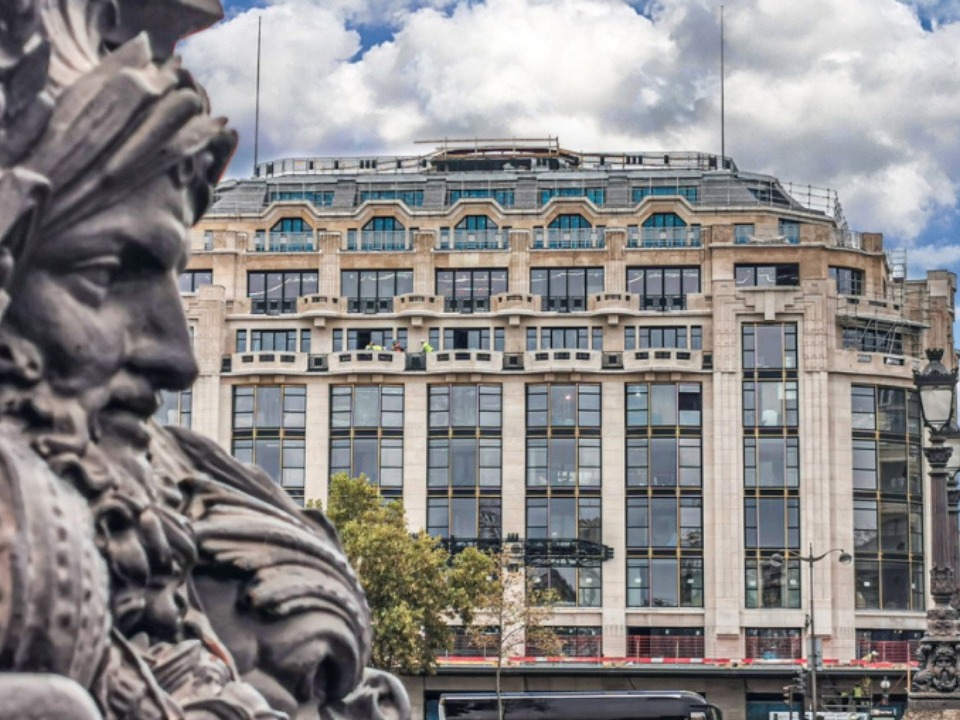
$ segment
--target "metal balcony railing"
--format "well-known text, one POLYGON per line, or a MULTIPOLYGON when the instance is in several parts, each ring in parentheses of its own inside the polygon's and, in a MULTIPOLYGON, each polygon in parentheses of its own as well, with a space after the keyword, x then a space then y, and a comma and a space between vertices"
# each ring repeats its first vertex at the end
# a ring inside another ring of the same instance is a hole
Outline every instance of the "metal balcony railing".
POLYGON ((632 248, 645 248, 649 249, 664 248, 677 248, 700 247, 702 243, 702 235, 700 226, 690 227, 669 227, 665 228, 643 227, 633 230, 628 234, 627 247, 632 248))
POLYGON ((601 249, 605 247, 605 230, 601 228, 582 228, 566 230, 556 229, 539 230, 534 233, 533 249, 601 249))
POLYGON ((406 230, 386 231, 364 230, 358 233, 350 231, 347 235, 347 244, 346 251, 372 252, 408 251, 412 249, 410 235, 406 230))
POLYGON ((507 234, 498 229, 491 230, 456 230, 440 233, 438 249, 443 250, 467 251, 476 250, 503 250, 508 248, 507 234))
POLYGON ((635 658, 669 658, 673 659, 690 658, 704 658, 704 637, 700 635, 672 635, 668 636, 627 636, 627 656, 635 658))
POLYGON ((313 233, 271 233, 254 235, 253 252, 311 252, 316 250, 315 238, 313 233))
POLYGON ((871 641, 860 640, 857 644, 857 658, 871 662, 906 663, 918 660, 916 654, 921 641, 917 640, 871 641))
POLYGON ((753 659, 776 660, 793 660, 802 658, 802 643, 800 637, 747 637, 745 644, 745 657, 753 659))

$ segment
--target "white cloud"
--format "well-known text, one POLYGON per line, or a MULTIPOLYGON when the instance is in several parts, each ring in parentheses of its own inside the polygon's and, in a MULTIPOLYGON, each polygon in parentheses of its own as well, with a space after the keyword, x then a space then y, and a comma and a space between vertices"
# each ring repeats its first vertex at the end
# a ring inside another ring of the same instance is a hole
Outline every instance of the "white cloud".
MULTIPOLYGON (((719 150, 718 5, 712 0, 661 0, 651 4, 617 0, 271 0, 265 8, 239 14, 188 41, 182 49, 187 63, 208 87, 216 112, 228 115, 244 136, 242 154, 232 173, 248 173, 253 124, 256 17, 262 15, 264 31, 261 158, 293 155, 423 151, 413 140, 449 137, 559 136, 563 145, 576 150, 719 150), (351 27, 378 22, 396 29, 394 37, 361 53, 361 36, 351 27)), ((910 242, 932 220, 956 207, 960 175, 960 66, 960 25, 947 22, 960 16, 957 2, 878 0, 808 0, 800 4, 774 0, 729 0, 726 7, 726 147, 740 167, 837 189, 854 226, 910 242), (938 18, 931 32, 922 29, 917 12, 938 18)))

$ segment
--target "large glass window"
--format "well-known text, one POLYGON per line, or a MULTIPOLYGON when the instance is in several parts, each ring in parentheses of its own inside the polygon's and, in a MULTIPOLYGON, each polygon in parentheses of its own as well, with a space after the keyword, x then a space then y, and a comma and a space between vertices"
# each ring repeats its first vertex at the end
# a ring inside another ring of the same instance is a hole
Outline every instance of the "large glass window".
POLYGON ((702 402, 701 387, 699 383, 644 383, 626 385, 625 391, 626 422, 628 427, 645 427, 649 426, 666 427, 678 426, 689 427, 700 427, 702 422, 702 402))
POLYGON ((490 268, 492 269, 436 270, 436 294, 444 298, 446 311, 466 313, 477 312, 486 312, 490 310, 490 296, 508 292, 508 271, 504 268, 490 268))
POLYGON ((588 268, 531 268, 530 273, 530 293, 542 297, 542 310, 550 312, 586 311, 587 299, 591 294, 604 292, 604 270, 601 266, 588 268))
POLYGON ((799 608, 801 603, 800 592, 800 561, 796 557, 782 556, 775 558, 768 552, 755 552, 748 555, 745 565, 745 604, 747 608, 799 608))
POLYGON ((393 297, 413 293, 413 270, 349 270, 341 272, 341 296, 347 299, 347 307, 349 312, 375 313, 380 312, 393 312, 393 297))
MULTIPOLYGON (((577 539, 599 544, 601 540, 600 497, 527 497, 527 538, 531 540, 560 541, 577 539)), ((577 567, 557 564, 528 567, 528 575, 536 587, 556 591, 561 606, 600 607, 602 603, 602 575, 600 567, 577 567)))
POLYGON ((541 184, 540 193, 540 204, 544 206, 552 197, 583 197, 589 200, 598 206, 603 206, 605 202, 605 188, 597 186, 593 187, 543 187, 541 184))
POLYGON ((855 575, 857 608, 869 609, 922 610, 924 606, 922 465, 920 456, 921 428, 919 404, 915 393, 904 388, 855 385, 851 387, 853 506, 855 575))
POLYGON ((489 541, 499 538, 501 529, 502 427, 502 391, 500 385, 487 384, 483 385, 430 385, 428 389, 428 532, 445 537, 453 537, 468 543, 478 539, 489 541))
POLYGON ((234 386, 233 391, 233 454, 239 461, 258 465, 296 500, 302 504, 304 499, 305 462, 306 390, 304 385, 281 385, 275 386, 260 385, 256 386, 234 386))
POLYGON ((278 314, 295 313, 297 298, 318 292, 318 272, 282 271, 250 271, 247 275, 247 294, 251 299, 251 313, 256 314, 278 314))
POLYGON ((345 472, 354 477, 363 475, 379 486, 384 494, 400 494, 403 482, 403 447, 404 395, 402 386, 380 385, 333 385, 331 389, 331 420, 330 465, 331 474, 345 472))
POLYGON ((797 381, 761 380, 759 381, 744 381, 743 386, 743 426, 748 427, 798 427, 798 400, 797 381))
POLYGON ((540 428, 561 427, 600 428, 601 410, 600 384, 552 384, 548 385, 527 385, 527 426, 540 428))
POLYGON ((250 334, 251 336, 251 344, 250 349, 254 352, 265 351, 296 352, 298 347, 297 343, 298 333, 294 328, 289 330, 252 330, 250 334))
POLYGON ((527 328, 527 350, 533 350, 567 349, 572 350, 603 350, 603 329, 599 327, 540 327, 539 332, 539 344, 537 328, 527 328))
POLYGON ((636 558, 632 557, 627 559, 627 607, 703 607, 703 559, 694 557, 687 558, 663 557, 636 558))
POLYGON ((632 267, 627 269, 627 291, 639 296, 640 310, 659 310, 664 311, 685 309, 687 302, 687 295, 700 293, 700 267, 669 267, 658 266, 654 267, 632 267))

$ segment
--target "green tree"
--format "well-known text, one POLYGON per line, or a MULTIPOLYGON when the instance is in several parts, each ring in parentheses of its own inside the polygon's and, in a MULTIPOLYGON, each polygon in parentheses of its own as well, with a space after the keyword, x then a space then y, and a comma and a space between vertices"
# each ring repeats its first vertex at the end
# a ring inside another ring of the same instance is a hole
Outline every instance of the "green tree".
POLYGON ((476 646, 492 653, 496 661, 495 682, 499 720, 504 718, 501 678, 504 662, 513 657, 527 655, 526 649, 533 647, 542 655, 560 655, 563 643, 550 624, 558 598, 556 591, 538 588, 527 574, 512 548, 504 547, 503 551, 490 555, 498 572, 491 580, 486 596, 479 600, 478 605, 482 610, 473 615, 472 621, 466 622, 468 639, 476 646))
MULTIPOLYGON (((327 514, 338 530, 346 553, 357 573, 370 605, 374 632, 372 662, 376 667, 402 673, 434 672, 439 652, 450 649, 453 638, 450 622, 472 623, 474 610, 489 594, 495 567, 490 557, 472 547, 452 557, 437 540, 424 532, 410 533, 400 500, 385 502, 378 489, 364 478, 351 478, 343 473, 331 478, 327 514)), ((310 505, 318 508, 319 502, 311 501, 310 505)))

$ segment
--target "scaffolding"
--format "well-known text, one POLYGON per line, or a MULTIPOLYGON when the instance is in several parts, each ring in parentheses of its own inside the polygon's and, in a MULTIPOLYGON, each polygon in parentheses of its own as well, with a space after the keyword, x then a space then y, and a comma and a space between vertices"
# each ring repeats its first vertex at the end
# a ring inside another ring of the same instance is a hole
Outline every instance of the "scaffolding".
POLYGON ((842 332, 842 348, 848 349, 919 358, 922 350, 922 331, 928 328, 929 299, 925 288, 917 284, 908 293, 907 272, 907 249, 900 248, 886 252, 886 259, 888 272, 882 295, 838 295, 836 316, 842 332))

